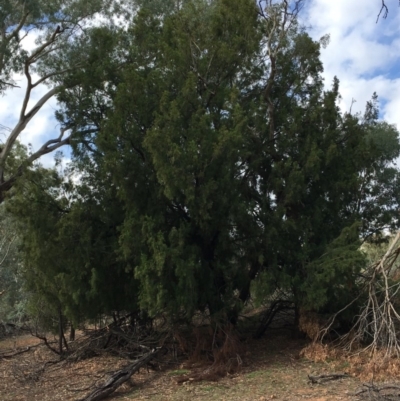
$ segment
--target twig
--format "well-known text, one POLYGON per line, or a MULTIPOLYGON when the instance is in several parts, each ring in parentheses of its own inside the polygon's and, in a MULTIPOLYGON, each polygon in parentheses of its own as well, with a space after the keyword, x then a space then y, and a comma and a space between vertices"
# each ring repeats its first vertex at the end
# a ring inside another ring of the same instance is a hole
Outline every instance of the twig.
POLYGON ((31 335, 43 341, 43 342, 46 346, 49 349, 53 352, 58 355, 60 355, 59 351, 52 347, 45 336, 42 336, 37 333, 33 334, 32 330, 31 332, 31 335))
POLYGON ((25 349, 16 351, 10 354, 8 354, 0 355, 0 358, 8 359, 26 352, 30 351, 33 347, 34 346, 29 346, 25 349))
POLYGON ((385 19, 386 19, 388 15, 388 8, 385 3, 385 0, 382 0, 382 3, 380 11, 377 17, 376 23, 378 23, 380 17, 383 12, 383 14, 382 18, 385 19))
POLYGON ((384 256, 380 260, 366 268, 361 278, 359 294, 351 302, 332 317, 329 323, 320 333, 319 339, 322 340, 324 336, 328 333, 338 315, 348 308, 356 301, 365 297, 364 303, 360 309, 360 313, 356 317, 352 329, 345 335, 339 338, 338 342, 339 346, 348 351, 352 351, 355 347, 366 343, 366 338, 368 345, 363 348, 359 349, 358 353, 367 352, 374 356, 379 349, 384 351, 384 358, 379 358, 383 361, 392 356, 400 357, 400 340, 397 334, 400 323, 400 315, 396 301, 397 294, 400 290, 400 282, 395 277, 397 267, 396 262, 400 256, 400 232, 398 232, 384 256))

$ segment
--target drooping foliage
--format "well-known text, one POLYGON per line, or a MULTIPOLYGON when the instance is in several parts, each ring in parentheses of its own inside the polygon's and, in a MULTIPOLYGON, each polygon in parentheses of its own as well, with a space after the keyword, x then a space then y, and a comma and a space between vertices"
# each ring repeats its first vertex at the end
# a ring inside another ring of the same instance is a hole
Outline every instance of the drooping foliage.
POLYGON ((398 171, 392 163, 400 153, 398 131, 379 119, 376 96, 368 103, 364 117, 341 112, 338 107, 339 81, 335 78, 330 90, 324 89, 320 51, 327 38, 316 43, 293 19, 287 24, 288 10, 280 3, 261 13, 252 0, 184 1, 155 6, 157 2, 141 3, 128 28, 115 33, 102 28, 93 35, 93 70, 79 72, 81 84, 58 95, 63 107, 57 117, 74 130, 75 173, 81 180, 77 186, 50 176, 14 200, 15 212, 28 227, 26 241, 31 269, 55 283, 57 299, 70 316, 91 316, 102 311, 135 310, 154 315, 161 312, 190 319, 198 309, 235 322, 244 303, 255 293, 268 297, 278 289, 284 290, 300 307, 337 309, 357 292, 357 275, 366 262, 359 251, 360 239, 384 229, 397 227, 398 171))
POLYGON ((14 221, 6 211, 4 204, 0 208, 0 323, 16 321, 19 322, 23 320, 25 316, 25 310, 26 298, 23 289, 23 273, 22 256, 19 250, 19 245, 20 241, 17 232, 14 221))
POLYGON ((134 277, 119 260, 116 250, 118 243, 118 227, 123 217, 113 189, 95 181, 96 171, 89 181, 82 175, 80 185, 75 188, 68 176, 59 172, 37 168, 18 183, 15 197, 9 205, 9 211, 18 216, 20 224, 19 230, 24 258, 24 277, 26 284, 25 290, 30 294, 30 307, 35 309, 35 305, 44 303, 53 307, 56 317, 59 310, 71 321, 76 324, 84 319, 94 318, 103 313, 122 310, 136 311, 137 302, 134 277))

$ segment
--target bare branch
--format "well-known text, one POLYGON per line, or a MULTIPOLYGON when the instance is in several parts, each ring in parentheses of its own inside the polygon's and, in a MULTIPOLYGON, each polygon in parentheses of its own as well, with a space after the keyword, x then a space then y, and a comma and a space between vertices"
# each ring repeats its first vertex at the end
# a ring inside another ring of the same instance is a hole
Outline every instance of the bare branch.
POLYGON ((388 8, 385 3, 385 0, 382 0, 382 3, 380 11, 377 17, 376 23, 378 23, 380 17, 383 12, 382 18, 385 19, 387 18, 388 14, 388 8))
POLYGON ((21 87, 10 82, 7 82, 3 80, 0 80, 0 83, 5 86, 8 86, 12 88, 19 88, 21 87))
POLYGON ((45 75, 39 79, 39 80, 32 84, 32 88, 34 88, 48 79, 55 76, 62 75, 68 72, 70 72, 74 70, 79 67, 79 65, 75 65, 74 67, 63 69, 65 70, 58 71, 51 73, 45 75))
MULTIPOLYGON (((30 120, 32 119, 48 100, 56 94, 59 88, 60 87, 55 87, 50 90, 44 95, 43 95, 26 115, 20 117, 20 119, 8 138, 2 151, 0 154, 0 169, 4 167, 4 162, 11 150, 13 145, 30 120)), ((30 93, 27 88, 26 97, 30 93)))
POLYGON ((113 374, 103 385, 99 387, 94 390, 84 398, 78 401, 98 401, 108 397, 111 394, 120 386, 125 382, 130 379, 131 376, 142 367, 147 365, 151 360, 155 358, 162 348, 155 348, 134 362, 113 374))
POLYGON ((346 378, 351 378, 350 374, 344 373, 333 373, 331 374, 325 374, 313 376, 314 375, 308 375, 308 378, 311 384, 320 384, 324 383, 328 381, 341 379, 346 378))
MULTIPOLYGON (((18 167, 17 172, 10 177, 6 180, 0 181, 0 203, 4 201, 4 194, 12 188, 18 178, 21 177, 26 168, 39 158, 44 155, 52 152, 63 146, 70 144, 71 135, 64 137, 66 132, 69 128, 62 128, 61 133, 59 137, 55 139, 49 140, 41 146, 41 148, 35 152, 25 161, 18 167)), ((0 171, 1 173, 1 166, 0 171)))
POLYGON ((31 335, 38 338, 39 339, 43 341, 43 342, 46 346, 49 349, 54 353, 58 355, 60 355, 59 351, 52 347, 47 339, 43 334, 43 336, 39 334, 38 333, 36 330, 34 334, 31 329, 30 331, 31 335))
POLYGON ((35 49, 27 59, 25 63, 29 64, 29 65, 33 63, 40 54, 48 47, 52 44, 54 43, 58 36, 64 32, 66 28, 62 28, 59 25, 47 41, 42 44, 42 45, 35 49))
POLYGON ((4 124, 0 124, 0 129, 1 129, 11 132, 12 130, 12 129, 8 127, 3 125, 4 124))
POLYGON ((69 129, 67 128, 62 128, 61 133, 59 137, 55 139, 49 140, 41 146, 41 148, 30 156, 27 161, 30 164, 34 161, 38 159, 42 156, 46 154, 50 153, 59 148, 70 143, 71 136, 70 135, 64 138, 65 132, 69 129))
POLYGON ((295 1, 293 7, 290 8, 289 2, 285 0, 280 7, 275 5, 273 0, 267 0, 265 9, 262 8, 262 1, 259 2, 260 12, 259 14, 266 22, 271 24, 266 43, 267 53, 270 64, 270 68, 269 75, 266 81, 264 92, 264 98, 267 104, 269 117, 269 134, 270 140, 274 139, 275 126, 274 125, 274 118, 275 108, 270 96, 275 80, 276 72, 277 58, 285 37, 292 26, 295 22, 300 11, 303 5, 303 0, 299 0, 295 1))
POLYGON ((7 249, 3 257, 0 262, 0 267, 3 264, 9 253, 11 246, 15 239, 15 237, 12 237, 12 238, 9 242, 7 249))
POLYGON ((59 50, 63 47, 60 46, 51 46, 45 50, 40 54, 39 54, 36 56, 34 61, 35 63, 41 59, 45 57, 49 54, 59 50))
MULTIPOLYGON (((400 340, 398 336, 398 329, 400 322, 400 315, 396 299, 397 295, 400 291, 400 285, 398 267, 395 263, 400 257, 400 232, 398 232, 394 238, 390 246, 383 257, 378 261, 367 268, 363 274, 361 286, 357 299, 365 296, 366 300, 354 322, 353 327, 348 333, 339 339, 339 346, 347 351, 352 352, 358 348, 357 353, 368 353, 373 357, 379 355, 376 363, 382 362, 393 356, 400 357, 400 340), (378 351, 384 351, 384 359, 382 356, 378 351)), ((351 305, 351 303, 336 314, 332 318, 327 326, 320 333, 321 340, 327 333, 337 316, 351 305)))
MULTIPOLYGON (((25 24, 28 17, 30 13, 28 12, 24 12, 21 18, 21 19, 18 24, 14 29, 6 38, 7 42, 8 42, 13 38, 15 38, 18 42, 18 35, 22 28, 25 24)), ((24 3, 24 7, 25 9, 25 5, 24 3)))
POLYGON ((27 79, 27 87, 26 89, 24 98, 20 113, 20 120, 23 119, 25 114, 28 103, 29 102, 32 89, 32 78, 29 69, 30 65, 28 61, 25 61, 24 69, 24 73, 27 79))

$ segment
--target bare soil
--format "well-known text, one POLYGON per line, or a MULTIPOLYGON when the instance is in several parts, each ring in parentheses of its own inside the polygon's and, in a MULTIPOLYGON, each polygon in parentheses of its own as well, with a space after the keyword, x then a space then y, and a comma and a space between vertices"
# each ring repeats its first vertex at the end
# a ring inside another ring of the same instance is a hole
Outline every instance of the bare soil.
MULTIPOLYGON (((322 362, 316 363, 300 357, 301 350, 308 344, 304 341, 292 340, 286 332, 272 335, 267 333, 262 340, 248 340, 246 344, 247 351, 242 360, 242 367, 238 372, 214 382, 196 382, 192 377, 194 370, 186 369, 182 361, 164 359, 157 362, 158 367, 156 371, 144 369, 133 376, 130 383, 122 386, 109 400, 135 400, 173 401, 199 400, 243 401, 286 400, 290 401, 307 400, 311 401, 358 400, 354 393, 361 384, 357 378, 351 377, 314 385, 310 383, 308 376, 341 372, 345 372, 348 367, 345 362, 322 362), (183 378, 187 380, 182 384, 178 384, 183 378)), ((24 353, 10 358, 0 358, 0 401, 58 401, 76 401, 84 397, 89 391, 89 387, 102 382, 112 373, 128 363, 120 358, 105 355, 73 363, 59 362, 57 356, 43 346, 37 346, 24 353)), ((39 340, 30 336, 22 336, 0 342, 0 356, 7 350, 14 350, 39 344, 39 340)), ((196 369, 206 369, 204 366, 196 369)))

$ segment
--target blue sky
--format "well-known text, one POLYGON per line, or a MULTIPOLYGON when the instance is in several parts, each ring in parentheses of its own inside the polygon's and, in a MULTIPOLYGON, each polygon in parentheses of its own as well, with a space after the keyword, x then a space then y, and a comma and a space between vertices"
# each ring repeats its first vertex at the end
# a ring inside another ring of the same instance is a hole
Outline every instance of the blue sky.
POLYGON ((387 19, 380 19, 376 24, 376 19, 381 6, 381 0, 366 0, 362 1, 352 0, 306 0, 306 6, 303 10, 301 18, 305 25, 310 27, 309 32, 313 38, 317 39, 326 34, 330 34, 330 43, 326 49, 322 50, 322 60, 324 64, 325 85, 329 86, 335 74, 339 79, 342 98, 339 106, 348 112, 353 98, 356 102, 352 108, 352 112, 363 111, 366 103, 371 97, 373 92, 377 92, 380 100, 381 117, 400 128, 400 9, 396 0, 386 0, 389 10, 387 19))
MULTIPOLYGON (((324 75, 326 87, 330 86, 335 75, 339 78, 342 98, 339 105, 343 110, 348 111, 353 99, 357 101, 352 106, 352 112, 363 111, 366 103, 376 91, 381 102, 381 117, 400 128, 400 9, 396 0, 388 0, 389 14, 387 19, 380 19, 376 24, 376 18, 381 6, 381 0, 305 0, 305 7, 300 15, 302 23, 308 27, 308 31, 313 38, 317 39, 326 34, 330 34, 330 43, 326 49, 322 50, 322 60, 324 64, 324 75)), ((59 128, 54 117, 54 112, 57 108, 56 100, 52 98, 28 125, 21 137, 22 142, 26 144, 30 143, 35 151, 42 143, 52 137, 57 136, 59 128)), ((0 124, 13 128, 17 120, 23 97, 24 77, 16 77, 23 88, 8 91, 0 100, 0 124)), ((49 89, 44 86, 36 88, 32 98, 31 105, 49 89)), ((33 49, 35 36, 31 32, 26 39, 26 49, 33 49)), ((46 165, 51 165, 54 155, 46 155, 41 161, 46 165)), ((4 141, 4 135, 0 135, 0 140, 4 141)), ((65 148, 64 153, 68 156, 69 152, 65 148)))

